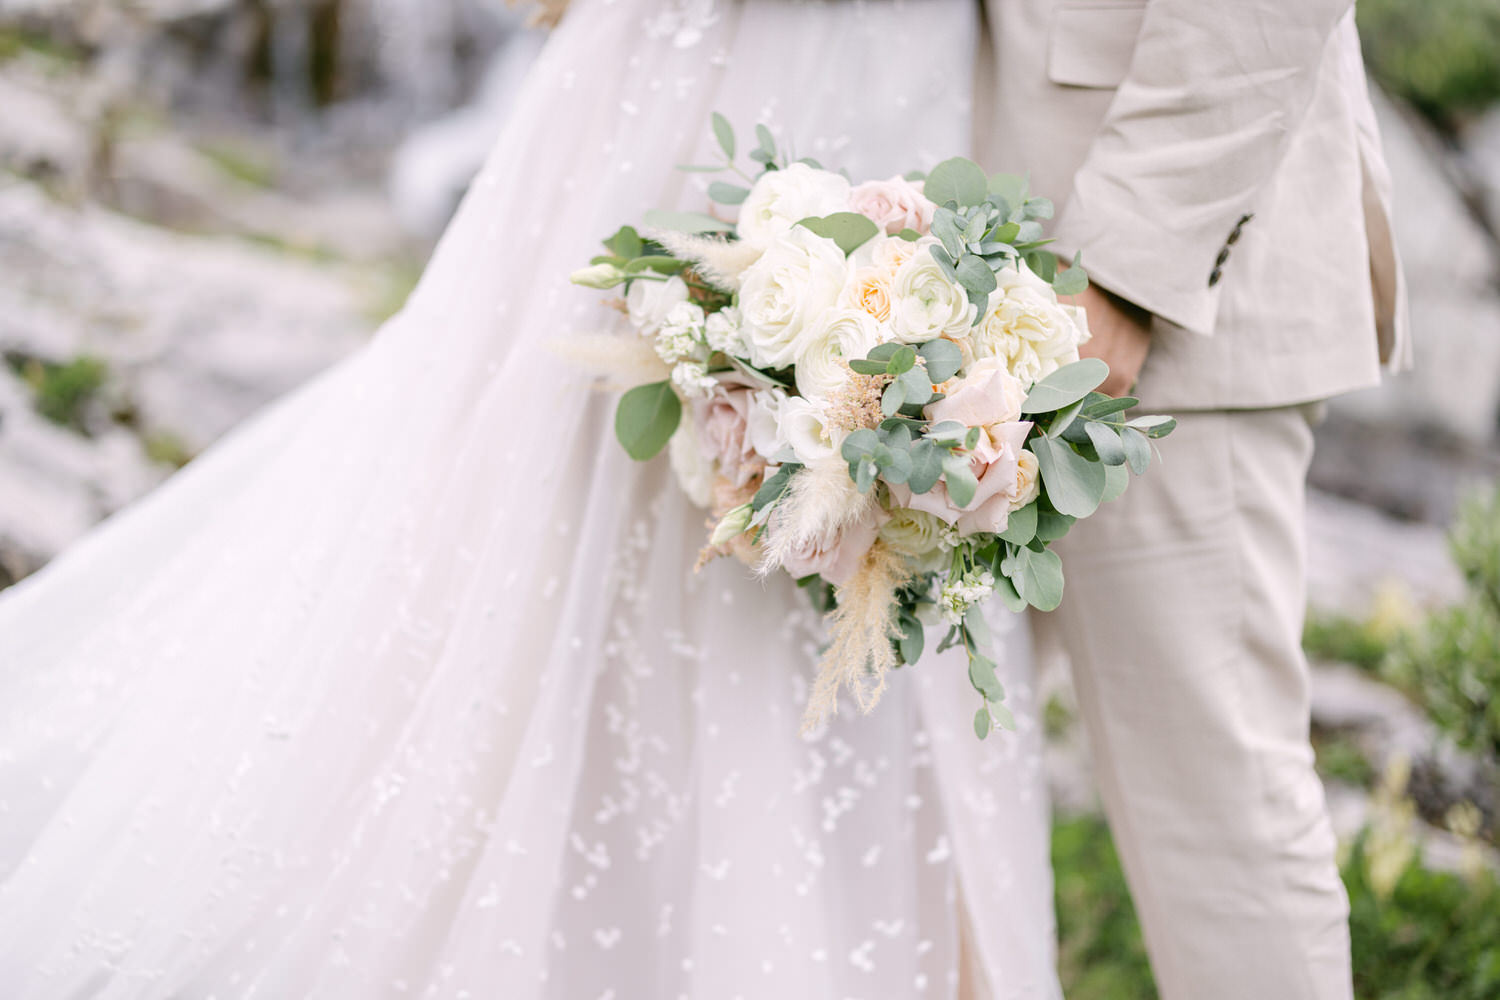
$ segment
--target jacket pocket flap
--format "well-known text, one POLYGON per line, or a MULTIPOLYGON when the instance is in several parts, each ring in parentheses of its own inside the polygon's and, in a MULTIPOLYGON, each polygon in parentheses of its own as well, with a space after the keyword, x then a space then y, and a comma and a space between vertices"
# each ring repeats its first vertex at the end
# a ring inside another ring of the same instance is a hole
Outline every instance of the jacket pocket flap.
POLYGON ((1145 12, 1145 2, 1113 3, 1091 2, 1064 3, 1055 10, 1050 29, 1047 69, 1048 80, 1059 85, 1093 88, 1113 88, 1120 84, 1128 72, 1145 12))

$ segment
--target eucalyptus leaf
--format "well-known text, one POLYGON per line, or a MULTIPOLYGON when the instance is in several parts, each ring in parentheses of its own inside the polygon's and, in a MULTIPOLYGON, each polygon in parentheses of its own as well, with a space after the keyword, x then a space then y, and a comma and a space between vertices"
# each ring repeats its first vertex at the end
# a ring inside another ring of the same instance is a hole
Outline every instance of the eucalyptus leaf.
POLYGON ((767 162, 774 159, 777 151, 775 139, 767 126, 761 123, 757 123, 755 129, 759 150, 764 155, 767 162))
POLYGON ((1081 256, 1076 254, 1070 267, 1056 276, 1052 282, 1052 286, 1055 293, 1060 296, 1076 295, 1084 291, 1088 286, 1087 274, 1081 266, 1081 256))
POLYGON ((1027 606, 1027 602, 1019 593, 1011 579, 1007 576, 996 574, 995 592, 1007 609, 1013 612, 1023 611, 1027 606))
POLYGON ((617 256, 628 259, 640 256, 644 251, 644 242, 636 230, 629 226, 623 226, 613 235, 604 241, 604 246, 617 256))
POLYGON ((1039 510, 1036 539, 1044 543, 1049 543, 1060 539, 1066 535, 1076 519, 1070 516, 1047 510, 1039 510))
POLYGON ((953 377, 962 366, 962 353, 954 342, 944 339, 937 339, 921 345, 918 349, 918 354, 925 360, 927 373, 933 383, 941 383, 953 377))
POLYGON ((987 236, 987 240, 1005 244, 1013 244, 1021 228, 1018 223, 1006 222, 998 226, 987 236))
POLYGON ((1084 416, 1096 419, 1122 412, 1136 406, 1139 402, 1136 398, 1128 396, 1115 398, 1099 394, 1100 398, 1087 404, 1084 411, 1084 416))
POLYGON ((987 706, 993 714, 994 723, 997 727, 1009 732, 1017 732, 1017 723, 1011 711, 1003 704, 994 704, 987 706))
POLYGON ((977 479, 971 469, 969 457, 965 454, 950 453, 943 460, 944 477, 946 482, 949 499, 957 508, 962 508, 972 501, 978 487, 977 479))
POLYGON ((1155 439, 1167 436, 1175 429, 1177 422, 1173 417, 1162 415, 1145 415, 1128 421, 1128 426, 1146 433, 1148 437, 1155 439))
POLYGON ((1102 463, 1108 466, 1123 466, 1128 459, 1119 433, 1114 429, 1099 422, 1085 422, 1085 429, 1102 463))
POLYGON ((887 386, 882 395, 881 406, 882 414, 887 417, 896 414, 905 403, 907 398, 904 384, 898 380, 892 382, 887 386))
POLYGON ((868 375, 882 375, 886 373, 887 363, 862 359, 849 360, 850 369, 859 374, 868 375))
POLYGON ((931 227, 932 235, 938 238, 951 259, 955 260, 964 253, 964 243, 956 217, 953 212, 945 208, 940 208, 935 211, 931 227))
POLYGON ((1033 502, 1023 507, 1009 513, 1006 529, 998 533, 1000 538, 1017 545, 1025 545, 1035 537, 1038 524, 1038 505, 1033 502))
POLYGON ((712 129, 719 145, 728 159, 732 160, 735 155, 736 144, 733 128, 725 117, 720 113, 716 111, 711 114, 712 129))
POLYGON ((1045 250, 1035 250, 1026 254, 1024 258, 1027 267, 1045 282, 1052 283, 1057 273, 1057 259, 1055 254, 1045 250))
POLYGON ((964 254, 956 263, 955 270, 959 283, 967 290, 978 293, 987 294, 997 288, 997 281, 994 273, 986 263, 978 257, 971 254, 964 254))
POLYGON ((900 637, 898 641, 898 650, 904 663, 910 665, 918 662, 923 652, 925 637, 923 625, 918 619, 910 615, 904 614, 899 618, 900 637))
POLYGON ((857 463, 853 478, 858 490, 861 494, 868 493, 873 486, 878 473, 878 468, 872 460, 864 459, 857 463))
POLYGON ((931 254, 943 272, 946 278, 953 281, 957 280, 954 258, 940 245, 935 244, 930 247, 931 254))
POLYGON ((1014 207, 1024 205, 1027 195, 1029 184, 1025 177, 1001 173, 997 173, 989 177, 987 183, 988 193, 999 197, 1014 207))
POLYGON ((875 448, 881 444, 879 437, 875 431, 863 428, 852 432, 845 438, 841 448, 841 454, 848 462, 853 463, 873 453, 875 448))
POLYGON ((1061 436, 1074 424, 1084 405, 1084 400, 1079 400, 1058 412, 1052 419, 1046 431, 1048 437, 1056 438, 1061 436))
POLYGON ((938 163, 928 175, 923 191, 924 195, 933 202, 941 206, 951 202, 963 206, 979 204, 986 199, 988 192, 988 180, 980 167, 966 158, 957 157, 938 163))
POLYGON ((708 188, 708 194, 711 200, 724 205, 739 205, 748 197, 749 189, 719 181, 713 181, 708 188))
POLYGON ((757 512, 779 500, 790 486, 792 476, 804 467, 797 463, 785 463, 767 479, 757 491, 751 501, 752 510, 757 512))
POLYGON ((1040 414, 1063 409, 1084 398, 1110 375, 1108 365, 1099 359, 1087 358, 1064 366, 1034 385, 1022 407, 1022 414, 1040 414))
POLYGON ((1143 474, 1149 466, 1151 459, 1151 447, 1148 439, 1144 433, 1132 427, 1127 426, 1120 432, 1120 439, 1131 469, 1137 475, 1143 474))
POLYGON ((902 484, 906 482, 913 468, 913 461, 910 452, 898 449, 887 448, 877 458, 877 464, 884 479, 888 482, 894 484, 902 484))
POLYGON ((901 345, 898 349, 890 358, 887 363, 886 373, 894 375, 900 375, 914 368, 917 356, 916 352, 910 345, 901 345))
POLYGON ((870 350, 867 356, 870 360, 886 363, 899 351, 906 345, 893 341, 889 341, 878 345, 870 350))
POLYGON ((800 220, 797 224, 819 235, 833 240, 847 256, 860 246, 876 236, 880 231, 876 224, 866 216, 851 212, 840 212, 824 217, 811 217, 800 220))
POLYGON ((639 461, 650 459, 660 452, 680 424, 682 410, 681 403, 670 382, 663 381, 633 388, 622 396, 616 411, 615 425, 616 435, 630 457, 639 461))
POLYGON ((922 439, 914 443, 910 450, 912 468, 907 480, 907 486, 914 493, 920 494, 929 492, 941 477, 943 470, 943 462, 946 452, 932 440, 922 439))
POLYGON ((1038 437, 1029 442, 1038 462, 1040 474, 1050 503, 1058 512, 1075 517, 1086 517, 1094 513, 1102 499, 1105 486, 1104 466, 1080 456, 1066 443, 1045 437, 1038 437))
POLYGON ((1053 202, 1047 198, 1039 197, 1028 199, 1025 204, 1026 215, 1032 219, 1049 219, 1053 217, 1055 210, 1053 202))
POLYGON ((727 232, 734 228, 731 224, 702 213, 650 209, 644 215, 644 223, 655 228, 688 233, 727 232))
POLYGON ((976 653, 971 652, 969 662, 969 678, 973 687, 983 695, 987 701, 998 701, 1004 698, 1004 690, 995 674, 996 666, 994 662, 976 653))
POLYGON ((1126 464, 1106 466, 1106 487, 1101 503, 1107 503, 1117 499, 1126 491, 1130 481, 1130 472, 1126 464))
POLYGON ((1041 611, 1055 610, 1060 604, 1064 589, 1064 581, 1061 561, 1056 553, 1049 549, 1038 553, 1032 552, 1024 564, 1022 592, 1029 604, 1041 611))
POLYGON ((916 242, 922 238, 922 234, 911 228, 904 228, 895 235, 899 238, 911 242, 916 242))
POLYGON ((993 722, 991 718, 988 705, 986 705, 977 710, 973 723, 976 736, 981 740, 985 740, 993 729, 993 722))

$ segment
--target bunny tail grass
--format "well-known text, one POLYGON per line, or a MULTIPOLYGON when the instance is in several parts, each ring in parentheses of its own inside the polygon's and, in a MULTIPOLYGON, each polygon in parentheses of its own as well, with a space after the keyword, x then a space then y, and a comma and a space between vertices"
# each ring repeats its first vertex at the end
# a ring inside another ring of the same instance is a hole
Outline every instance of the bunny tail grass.
POLYGON ((598 387, 604 391, 617 391, 670 378, 671 369, 657 354, 649 338, 630 335, 596 333, 561 336, 548 342, 546 348, 580 370, 604 378, 598 387))
POLYGON ((910 574, 901 558, 878 540, 865 556, 856 574, 836 592, 837 606, 828 616, 831 642, 819 665, 818 673, 802 721, 802 733, 808 734, 836 711, 839 688, 848 686, 862 712, 872 711, 884 689, 887 671, 897 665, 892 640, 897 634, 895 595, 910 574))
POLYGON ((876 503, 875 492, 861 494, 849 476, 846 463, 835 458, 807 467, 792 477, 788 494, 773 510, 758 571, 763 576, 781 566, 786 556, 811 540, 828 538, 836 532, 865 518, 876 503))
POLYGON ((727 292, 739 291, 743 272, 761 256, 761 251, 742 242, 660 229, 650 228, 642 231, 642 235, 660 244, 673 256, 691 262, 696 273, 709 283, 727 292))

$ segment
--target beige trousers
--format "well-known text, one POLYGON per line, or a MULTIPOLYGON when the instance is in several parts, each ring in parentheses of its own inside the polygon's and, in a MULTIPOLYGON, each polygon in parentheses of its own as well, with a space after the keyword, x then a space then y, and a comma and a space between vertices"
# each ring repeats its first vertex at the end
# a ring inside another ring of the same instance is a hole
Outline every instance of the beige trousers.
POLYGON ((1348 1000, 1352 995, 1346 896, 1336 868, 1335 843, 1309 741, 1309 677, 1300 642, 1305 600, 1305 477, 1312 450, 1312 406, 1277 409, 1183 413, 1176 433, 1158 443, 1160 460, 1118 500, 1080 524, 1058 546, 1066 571, 1066 598, 1058 612, 1034 617, 1040 643, 1060 643, 1071 660, 1079 702, 1092 744, 1100 790, 1137 906, 1162 1000, 1348 1000))

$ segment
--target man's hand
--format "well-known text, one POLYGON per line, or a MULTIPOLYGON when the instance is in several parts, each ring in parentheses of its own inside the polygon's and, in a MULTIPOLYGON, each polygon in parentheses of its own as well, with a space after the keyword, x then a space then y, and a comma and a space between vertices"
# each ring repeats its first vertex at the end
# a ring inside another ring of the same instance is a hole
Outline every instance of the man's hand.
POLYGON ((1110 366, 1110 375, 1100 387, 1101 391, 1117 398, 1128 394, 1137 381, 1150 345, 1151 315, 1143 309, 1091 283, 1074 301, 1086 311, 1091 338, 1080 347, 1080 356, 1100 358, 1110 366))

